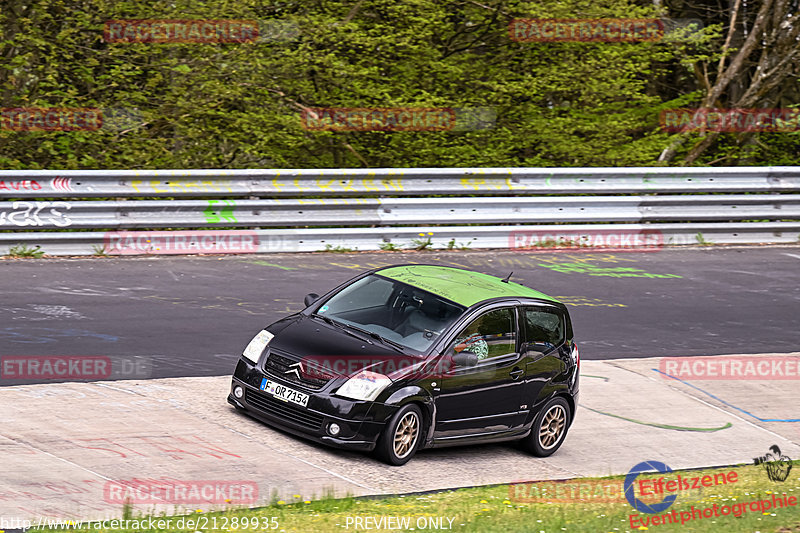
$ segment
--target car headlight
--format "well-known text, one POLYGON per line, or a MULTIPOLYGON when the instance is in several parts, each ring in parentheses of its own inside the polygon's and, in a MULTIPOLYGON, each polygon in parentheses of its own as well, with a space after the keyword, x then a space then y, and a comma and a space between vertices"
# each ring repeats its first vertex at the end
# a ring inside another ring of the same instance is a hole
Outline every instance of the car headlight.
POLYGON ((257 363, 260 356, 263 351, 272 339, 275 336, 266 330, 262 330, 251 340, 243 352, 243 356, 254 363, 257 363))
POLYGON ((391 384, 391 380, 386 376, 381 374, 369 371, 361 371, 346 382, 339 389, 336 394, 350 399, 371 401, 375 399, 387 386, 391 384))

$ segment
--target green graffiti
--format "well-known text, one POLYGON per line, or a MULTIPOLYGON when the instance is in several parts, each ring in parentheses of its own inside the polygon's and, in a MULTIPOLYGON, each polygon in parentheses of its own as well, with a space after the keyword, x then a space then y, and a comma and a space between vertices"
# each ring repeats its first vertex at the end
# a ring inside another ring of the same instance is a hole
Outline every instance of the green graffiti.
POLYGON ((610 378, 602 376, 597 376, 584 374, 580 374, 580 377, 592 378, 601 379, 605 381, 606 382, 610 381, 610 378))
MULTIPOLYGON (((724 425, 719 427, 705 428, 681 426, 656 423, 643 421, 618 415, 613 413, 607 412, 580 404, 580 407, 596 413, 633 423, 658 428, 679 431, 702 432, 714 432, 726 429, 732 427, 732 423, 728 422, 724 425)), ((607 383, 611 379, 607 377, 583 374, 579 374, 581 378, 592 378, 601 379, 607 383)))
POLYGON ((233 213, 233 209, 236 205, 235 200, 208 200, 208 207, 203 212, 208 223, 218 223, 224 221, 239 223, 233 213), (216 207, 215 204, 222 204, 216 207))
POLYGON ((289 271, 293 270, 297 270, 297 268, 288 267, 277 264, 271 263, 265 261, 257 260, 250 260, 244 262, 257 265, 269 266, 289 271))
POLYGON ((628 418, 618 415, 591 408, 581 404, 580 407, 599 414, 620 419, 634 423, 658 428, 679 431, 704 432, 714 432, 726 429, 732 427, 732 423, 728 422, 722 426, 714 428, 708 428, 688 427, 646 422, 638 420, 632 418, 628 418))
POLYGON ((671 274, 657 274, 649 273, 639 268, 627 267, 613 267, 609 268, 599 267, 588 263, 578 262, 566 262, 562 263, 546 264, 539 263, 538 266, 549 268, 555 271, 565 273, 580 273, 587 274, 591 276, 622 277, 661 278, 680 278, 683 276, 671 274))

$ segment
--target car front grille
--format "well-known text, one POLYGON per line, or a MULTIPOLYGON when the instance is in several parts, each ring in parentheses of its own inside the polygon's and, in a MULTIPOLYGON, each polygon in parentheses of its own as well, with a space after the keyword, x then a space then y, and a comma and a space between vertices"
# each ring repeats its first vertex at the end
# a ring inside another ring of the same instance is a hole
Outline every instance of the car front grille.
POLYGON ((267 394, 247 388, 245 394, 245 401, 249 404, 268 414, 278 418, 304 427, 313 430, 318 430, 322 427, 323 417, 305 409, 274 398, 267 394))
POLYGON ((287 381, 298 384, 306 388, 313 390, 318 390, 325 386, 329 380, 321 377, 315 377, 308 375, 304 375, 302 371, 294 372, 293 369, 298 367, 293 367, 290 365, 297 365, 298 361, 278 353, 271 351, 264 365, 264 370, 268 373, 287 381))

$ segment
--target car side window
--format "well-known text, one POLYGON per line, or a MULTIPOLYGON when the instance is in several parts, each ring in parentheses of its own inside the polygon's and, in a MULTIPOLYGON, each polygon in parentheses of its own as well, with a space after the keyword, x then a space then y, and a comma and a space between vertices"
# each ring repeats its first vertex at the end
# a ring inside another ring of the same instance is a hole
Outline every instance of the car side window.
POLYGON ((449 351, 451 355, 466 350, 475 353, 479 360, 488 359, 516 353, 516 338, 515 315, 513 308, 503 308, 490 311, 481 315, 474 320, 457 335, 449 351))
POLYGON ((556 309, 545 307, 530 307, 524 309, 525 342, 530 343, 546 343, 555 347, 559 345, 564 341, 565 331, 565 327, 564 320, 561 313, 556 309))

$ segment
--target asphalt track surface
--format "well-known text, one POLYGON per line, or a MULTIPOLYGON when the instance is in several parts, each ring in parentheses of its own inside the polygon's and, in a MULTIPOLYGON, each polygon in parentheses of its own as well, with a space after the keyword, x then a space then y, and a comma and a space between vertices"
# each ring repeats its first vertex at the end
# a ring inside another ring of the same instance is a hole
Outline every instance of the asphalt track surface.
MULTIPOLYGON (((0 357, 63 356, 97 356, 111 359, 114 370, 106 379, 130 379, 228 375, 239 354, 259 328, 302 308, 303 296, 310 292, 321 293, 371 267, 404 263, 426 263, 456 266, 504 277, 513 271, 512 279, 561 299, 569 308, 583 359, 588 360, 649 357, 794 352, 800 345, 800 247, 762 247, 667 249, 655 252, 543 253, 456 251, 441 252, 288 254, 141 258, 24 259, 0 261, 0 357)), ((0 386, 55 381, 34 376, 23 380, 4 371, 0 386)))

